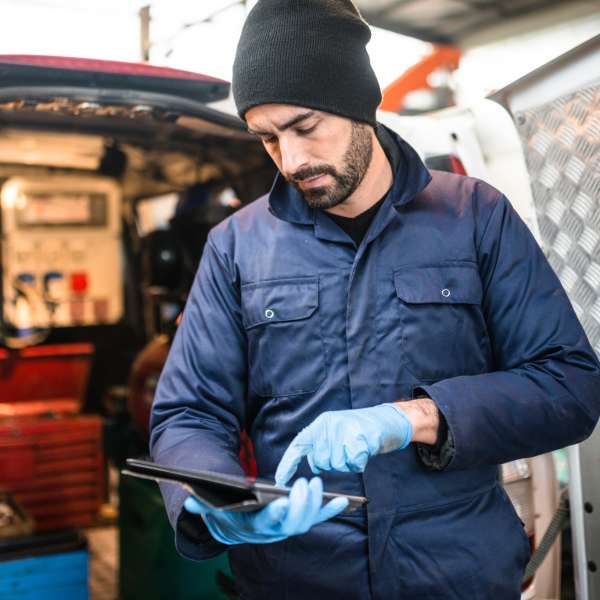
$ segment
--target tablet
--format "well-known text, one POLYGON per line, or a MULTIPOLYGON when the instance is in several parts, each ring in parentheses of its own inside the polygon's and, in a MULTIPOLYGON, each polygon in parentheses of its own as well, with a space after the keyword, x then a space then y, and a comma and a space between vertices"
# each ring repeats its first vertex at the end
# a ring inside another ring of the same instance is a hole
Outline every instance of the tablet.
MULTIPOLYGON (((144 460, 128 458, 126 461, 127 467, 121 471, 122 474, 140 478, 179 484, 200 501, 214 509, 240 512, 257 510, 279 497, 288 496, 291 487, 278 486, 265 479, 250 478, 206 471, 195 471, 169 467, 144 460)), ((344 512, 350 512, 366 504, 368 499, 361 496, 355 496, 333 492, 323 492, 324 501, 339 497, 345 497, 350 502, 344 512)))

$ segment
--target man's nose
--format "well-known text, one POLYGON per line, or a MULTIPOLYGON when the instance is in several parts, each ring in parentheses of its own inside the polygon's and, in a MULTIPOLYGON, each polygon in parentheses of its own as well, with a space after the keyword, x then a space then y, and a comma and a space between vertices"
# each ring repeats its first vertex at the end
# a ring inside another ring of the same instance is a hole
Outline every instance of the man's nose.
POLYGON ((286 139, 280 140, 281 166, 282 172, 288 177, 293 177, 300 169, 308 167, 310 163, 309 157, 304 144, 300 140, 286 139))

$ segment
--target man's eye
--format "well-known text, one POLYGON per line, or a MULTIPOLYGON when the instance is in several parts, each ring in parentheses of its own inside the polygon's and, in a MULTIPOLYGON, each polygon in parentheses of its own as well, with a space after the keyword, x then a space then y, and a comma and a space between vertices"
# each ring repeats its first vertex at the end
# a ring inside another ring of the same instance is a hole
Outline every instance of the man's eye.
POLYGON ((316 125, 314 126, 309 128, 303 129, 298 129, 296 130, 299 135, 307 135, 311 133, 316 129, 316 125))
POLYGON ((262 138, 263 143, 271 145, 270 144, 276 143, 277 139, 275 136, 267 136, 262 138))

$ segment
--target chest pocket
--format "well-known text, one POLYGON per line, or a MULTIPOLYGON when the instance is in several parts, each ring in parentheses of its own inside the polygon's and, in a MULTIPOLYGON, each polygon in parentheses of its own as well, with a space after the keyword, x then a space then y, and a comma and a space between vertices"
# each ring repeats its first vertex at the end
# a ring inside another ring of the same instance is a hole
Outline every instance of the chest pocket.
POLYGON ((242 317, 248 340, 249 381, 250 389, 258 395, 269 397, 291 395, 314 392, 322 383, 326 374, 326 359, 319 318, 319 286, 318 277, 276 280, 242 285, 242 317))
POLYGON ((400 319, 402 351, 405 362, 411 372, 419 378, 435 380, 453 376, 481 373, 489 369, 490 357, 490 347, 486 326, 481 309, 482 287, 476 264, 465 263, 458 265, 446 265, 422 267, 405 267, 394 272, 394 281, 400 319))

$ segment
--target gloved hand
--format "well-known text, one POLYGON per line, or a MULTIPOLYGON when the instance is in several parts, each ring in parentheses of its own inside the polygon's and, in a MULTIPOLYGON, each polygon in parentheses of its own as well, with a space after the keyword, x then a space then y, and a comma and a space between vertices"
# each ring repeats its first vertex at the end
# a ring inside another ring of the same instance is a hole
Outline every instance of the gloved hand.
POLYGON ((308 462, 314 473, 330 470, 349 472, 363 472, 370 456, 405 448, 412 439, 412 425, 402 410, 391 404, 383 404, 369 408, 324 412, 296 436, 285 452, 276 470, 275 478, 277 485, 285 485, 295 472, 303 456, 307 456, 308 462))
POLYGON ((341 497, 334 498, 326 505, 322 507, 323 493, 322 479, 315 477, 309 483, 303 478, 298 479, 292 487, 289 496, 276 499, 260 510, 253 512, 234 512, 211 509, 190 495, 184 502, 185 509, 191 513, 201 515, 211 535, 218 541, 226 545, 249 543, 253 544, 278 542, 291 536, 305 533, 315 525, 332 518, 343 511, 348 506, 348 499, 341 497))

